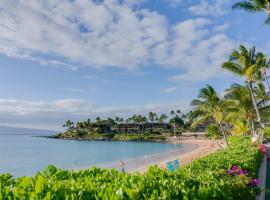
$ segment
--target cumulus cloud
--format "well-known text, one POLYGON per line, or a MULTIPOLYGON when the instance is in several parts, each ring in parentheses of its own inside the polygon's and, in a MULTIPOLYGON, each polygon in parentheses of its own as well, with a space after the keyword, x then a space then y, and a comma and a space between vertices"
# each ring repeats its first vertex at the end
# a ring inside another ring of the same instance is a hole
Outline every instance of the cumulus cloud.
POLYGON ((196 72, 196 79, 201 80, 213 77, 217 71, 218 66, 232 47, 233 42, 227 35, 218 33, 214 30, 215 24, 207 19, 195 19, 182 21, 171 25, 165 16, 154 11, 137 6, 139 1, 129 0, 130 1, 111 0, 98 1, 80 0, 73 1, 59 0, 40 1, 34 0, 0 0, 0 53, 13 57, 35 61, 45 65, 55 65, 69 68, 75 70, 81 67, 93 67, 98 68, 115 67, 130 70, 152 64, 157 64, 163 67, 172 67, 181 70, 181 75, 176 79, 188 77, 196 72))
POLYGON ((168 66, 178 69, 183 70, 180 74, 171 77, 172 80, 191 80, 195 81, 202 80, 206 80, 213 77, 220 76, 221 69, 220 65, 227 59, 227 55, 236 44, 224 33, 215 31, 210 29, 209 26, 212 22, 206 19, 196 19, 192 20, 187 20, 172 27, 172 35, 174 35, 173 39, 167 41, 161 44, 156 50, 156 62, 161 65, 168 66))
POLYGON ((228 8, 231 3, 230 1, 226 0, 201 0, 199 4, 192 6, 189 9, 189 11, 196 15, 215 15, 213 16, 219 15, 223 15, 229 12, 229 8, 228 8))
POLYGON ((99 106, 91 102, 83 100, 77 99, 64 99, 50 102, 38 101, 28 101, 18 100, 4 99, 0 99, 0 118, 1 124, 16 126, 36 128, 45 128, 55 130, 61 129, 61 125, 65 120, 70 119, 75 121, 84 120, 88 118, 94 119, 98 116, 103 117, 110 117, 118 115, 124 117, 130 116, 132 114, 145 114, 151 111, 159 113, 166 113, 170 110, 178 108, 181 106, 182 110, 189 109, 189 102, 182 100, 176 102, 164 103, 157 103, 142 105, 118 106, 99 106))

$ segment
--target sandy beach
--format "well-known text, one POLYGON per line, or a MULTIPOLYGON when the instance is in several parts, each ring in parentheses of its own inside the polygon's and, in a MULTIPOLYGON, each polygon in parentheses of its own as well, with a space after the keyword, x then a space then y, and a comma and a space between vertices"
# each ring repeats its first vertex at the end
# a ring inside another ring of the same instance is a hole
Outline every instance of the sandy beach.
MULTIPOLYGON (((164 152, 156 154, 148 155, 143 156, 124 160, 125 164, 125 172, 137 172, 144 173, 151 165, 156 165, 162 168, 166 168, 166 163, 170 161, 178 159, 180 162, 180 166, 183 166, 197 159, 205 156, 220 149, 220 148, 215 141, 203 139, 197 139, 193 140, 191 139, 187 139, 189 140, 167 141, 174 144, 189 144, 184 148, 180 148, 176 150, 168 152, 164 152)), ((118 170, 122 170, 121 169, 120 161, 112 161, 114 162, 105 163, 97 165, 97 167, 106 168, 113 168, 118 170)))

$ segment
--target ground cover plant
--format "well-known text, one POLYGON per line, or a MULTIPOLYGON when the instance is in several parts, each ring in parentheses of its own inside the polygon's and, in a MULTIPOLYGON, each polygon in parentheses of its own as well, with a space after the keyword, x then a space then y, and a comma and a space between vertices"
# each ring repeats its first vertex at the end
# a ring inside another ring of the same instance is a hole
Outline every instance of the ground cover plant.
POLYGON ((8 174, 0 175, 0 199, 186 199, 220 199, 224 200, 228 199, 254 199, 258 191, 256 185, 256 179, 262 156, 261 150, 256 146, 251 146, 250 142, 250 138, 234 137, 229 139, 230 145, 230 149, 226 149, 213 153, 186 166, 181 168, 175 172, 169 172, 154 166, 149 169, 144 175, 136 174, 122 173, 115 170, 110 170, 94 168, 77 171, 71 171, 59 169, 53 166, 49 166, 45 171, 39 172, 33 177, 23 177, 15 178, 8 174), (235 170, 234 174, 229 172, 235 170))

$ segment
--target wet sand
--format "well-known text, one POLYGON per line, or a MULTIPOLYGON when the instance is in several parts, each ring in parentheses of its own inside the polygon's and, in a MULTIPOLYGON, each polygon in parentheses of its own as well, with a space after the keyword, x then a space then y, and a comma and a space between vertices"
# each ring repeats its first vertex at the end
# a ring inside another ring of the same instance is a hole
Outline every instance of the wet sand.
MULTIPOLYGON (((178 159, 180 162, 180 166, 185 165, 197 159, 205 156, 211 153, 220 149, 220 148, 215 141, 202 139, 197 139, 195 140, 187 140, 169 141, 170 143, 177 144, 183 144, 183 146, 179 146, 179 149, 174 150, 169 152, 158 153, 158 154, 147 155, 139 157, 123 160, 125 164, 125 172, 137 172, 144 173, 151 165, 156 165, 162 168, 166 168, 166 162, 178 159)), ((121 169, 120 159, 119 161, 115 161, 107 163, 99 164, 98 163, 97 167, 106 168, 112 168, 116 169, 120 171, 121 169)))

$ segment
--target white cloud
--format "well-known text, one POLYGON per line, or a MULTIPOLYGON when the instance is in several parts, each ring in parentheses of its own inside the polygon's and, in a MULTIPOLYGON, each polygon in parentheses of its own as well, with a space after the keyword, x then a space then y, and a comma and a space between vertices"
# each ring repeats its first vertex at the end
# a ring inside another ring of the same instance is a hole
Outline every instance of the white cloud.
POLYGON ((67 91, 74 92, 84 93, 89 92, 95 92, 97 89, 97 87, 93 85, 90 85, 90 86, 83 88, 68 88, 64 89, 67 91))
POLYGON ((98 3, 87 0, 78 0, 74 1, 58 0, 39 1, 33 0, 0 0, 0 53, 13 57, 36 61, 45 65, 54 65, 66 67, 75 70, 81 67, 93 67, 97 68, 116 67, 131 70, 151 64, 157 64, 163 67, 173 67, 181 70, 181 77, 187 77, 196 73, 196 81, 213 77, 229 48, 231 49, 233 42, 225 34, 221 35, 214 30, 215 24, 206 19, 195 19, 179 22, 175 24, 169 24, 166 17, 154 11, 142 8, 132 0, 127 1, 113 0, 105 0, 98 3))
POLYGON ((0 99, 0 120, 2 124, 13 126, 17 126, 35 128, 44 128, 48 129, 57 130, 61 129, 61 125, 65 120, 70 119, 75 121, 84 120, 88 118, 94 119, 98 116, 103 117, 113 117, 117 115, 120 116, 125 117, 129 116, 133 114, 146 114, 151 111, 159 113, 168 113, 170 110, 175 109, 180 107, 182 110, 189 109, 189 101, 180 100, 175 102, 165 103, 157 103, 142 105, 118 106, 108 106, 104 107, 96 105, 91 102, 83 100, 75 99, 66 99, 49 102, 39 101, 24 101, 20 100, 0 99))
POLYGON ((171 93, 176 91, 177 89, 177 87, 169 87, 167 88, 163 89, 162 88, 161 93, 171 93))
POLYGON ((226 34, 214 31, 209 28, 211 21, 204 19, 196 19, 194 20, 187 20, 172 27, 172 34, 174 35, 173 39, 163 43, 156 49, 156 62, 161 65, 171 67, 181 70, 183 71, 178 75, 171 77, 172 80, 194 80, 192 81, 206 80, 216 76, 220 76, 222 71, 220 65, 226 60, 228 55, 231 50, 237 43, 233 42, 226 34))
POLYGON ((183 0, 161 0, 164 1, 166 4, 167 2, 169 6, 174 7, 178 6, 183 0))
POLYGON ((192 6, 189 9, 189 11, 196 15, 223 15, 229 12, 228 4, 229 6, 231 3, 230 1, 226 0, 201 0, 199 4, 192 6))
POLYGON ((224 24, 216 26, 215 28, 214 26, 214 31, 216 32, 220 32, 224 33, 226 29, 230 28, 229 27, 229 23, 224 23, 224 24))

